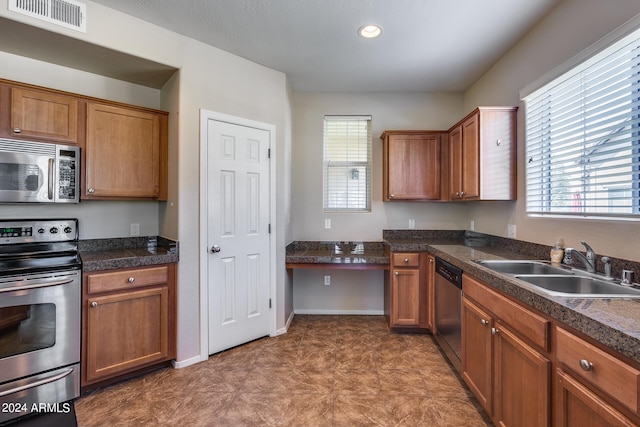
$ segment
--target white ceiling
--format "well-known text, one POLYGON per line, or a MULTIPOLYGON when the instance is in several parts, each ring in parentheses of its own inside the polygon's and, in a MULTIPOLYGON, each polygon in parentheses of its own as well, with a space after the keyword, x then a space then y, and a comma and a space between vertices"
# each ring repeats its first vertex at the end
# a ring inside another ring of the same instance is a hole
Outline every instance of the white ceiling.
MULTIPOLYGON (((351 92, 464 91, 478 79, 560 0, 194 0, 186 1, 164 0, 93 0, 98 3, 190 37, 287 74, 294 92, 351 92), (358 37, 356 33, 359 27, 370 23, 383 26, 382 37, 369 40, 358 37)), ((98 18, 89 16, 88 21, 98 18)))

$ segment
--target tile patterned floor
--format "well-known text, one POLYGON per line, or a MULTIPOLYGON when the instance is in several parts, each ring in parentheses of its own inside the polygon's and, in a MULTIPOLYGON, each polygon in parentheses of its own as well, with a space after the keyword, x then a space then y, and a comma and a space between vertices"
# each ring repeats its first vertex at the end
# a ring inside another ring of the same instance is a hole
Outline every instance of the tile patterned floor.
POLYGON ((157 426, 303 426, 307 427, 334 426, 447 426, 453 427, 492 426, 478 409, 477 403, 452 370, 430 335, 390 334, 382 316, 316 316, 296 315, 287 334, 271 338, 264 338, 212 356, 207 361, 182 369, 163 369, 132 380, 93 392, 78 399, 75 405, 79 427, 152 425, 157 426))

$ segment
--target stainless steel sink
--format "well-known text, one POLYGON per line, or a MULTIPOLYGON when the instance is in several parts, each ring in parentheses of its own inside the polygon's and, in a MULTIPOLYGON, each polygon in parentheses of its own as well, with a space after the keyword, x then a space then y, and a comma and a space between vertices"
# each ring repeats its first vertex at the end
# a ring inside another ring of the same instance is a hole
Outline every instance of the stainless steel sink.
POLYGON ((607 281, 594 278, 576 275, 571 276, 563 275, 523 275, 514 276, 518 279, 526 282, 551 295, 560 296, 566 296, 608 298, 640 298, 640 290, 626 286, 621 285, 611 281, 607 281))
POLYGON ((528 274, 543 275, 543 274, 566 275, 573 275, 572 271, 565 269, 560 266, 556 267, 542 261, 526 260, 483 260, 475 262, 497 272, 511 275, 528 274))

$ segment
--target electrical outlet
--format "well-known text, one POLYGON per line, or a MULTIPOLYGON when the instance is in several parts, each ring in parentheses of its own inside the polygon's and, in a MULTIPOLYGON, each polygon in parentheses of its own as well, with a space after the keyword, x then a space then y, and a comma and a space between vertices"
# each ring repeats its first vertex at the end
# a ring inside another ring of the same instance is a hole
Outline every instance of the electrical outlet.
POLYGON ((516 238, 516 225, 514 224, 508 224, 508 237, 511 238, 516 238))
POLYGON ((133 236, 139 236, 140 234, 140 224, 138 223, 131 223, 130 226, 130 235, 133 236))
POLYGON ((415 229, 415 219, 409 219, 409 221, 408 225, 409 229, 415 229))
POLYGON ((325 286, 329 286, 330 285, 331 277, 330 275, 325 275, 324 278, 324 284, 325 286))
POLYGON ((469 227, 470 231, 474 231, 475 229, 475 222, 476 221, 472 220, 471 219, 469 227))
POLYGON ((324 228, 327 229, 331 229, 331 219, 327 218, 324 221, 324 228))

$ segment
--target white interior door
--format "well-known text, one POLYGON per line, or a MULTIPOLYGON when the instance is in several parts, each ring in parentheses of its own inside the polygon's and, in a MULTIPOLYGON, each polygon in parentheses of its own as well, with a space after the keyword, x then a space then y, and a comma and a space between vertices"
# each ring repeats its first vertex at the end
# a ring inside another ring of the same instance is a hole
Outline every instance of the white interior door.
POLYGON ((207 128, 207 199, 208 297, 209 355, 269 334, 270 328, 270 290, 269 177, 270 172, 269 153, 270 136, 269 131, 208 118, 207 128))

